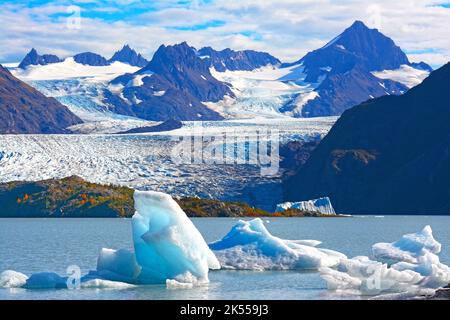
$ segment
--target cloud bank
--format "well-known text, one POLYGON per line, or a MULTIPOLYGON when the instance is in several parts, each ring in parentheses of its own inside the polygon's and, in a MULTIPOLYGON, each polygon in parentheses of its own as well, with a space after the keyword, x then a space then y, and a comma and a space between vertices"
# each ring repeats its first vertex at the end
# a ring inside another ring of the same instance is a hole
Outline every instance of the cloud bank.
POLYGON ((124 44, 128 43, 149 58, 161 44, 170 44, 186 41, 195 47, 210 46, 217 48, 250 49, 267 51, 284 61, 293 61, 300 58, 309 51, 318 48, 352 24, 353 20, 362 20, 370 27, 377 28, 404 49, 412 61, 424 61, 436 67, 450 61, 450 1, 402 0, 394 2, 389 0, 367 1, 345 0, 282 0, 272 1, 250 0, 214 0, 194 1, 180 0, 150 1, 128 0, 111 1, 107 0, 55 1, 38 0, 30 1, 0 1, 0 20, 2 24, 1 33, 0 62, 19 61, 32 46, 42 53, 52 53, 63 57, 84 51, 93 51, 109 57, 124 44))

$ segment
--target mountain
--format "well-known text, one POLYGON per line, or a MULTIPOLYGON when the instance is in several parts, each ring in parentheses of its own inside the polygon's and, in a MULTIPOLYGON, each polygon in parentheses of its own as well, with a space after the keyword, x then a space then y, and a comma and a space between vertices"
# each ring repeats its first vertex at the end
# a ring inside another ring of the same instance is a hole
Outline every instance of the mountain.
POLYGON ((32 48, 30 52, 26 55, 19 65, 19 68, 24 69, 28 66, 31 65, 46 65, 48 64, 61 62, 62 60, 60 59, 55 55, 48 54, 40 55, 37 53, 36 49, 32 48))
POLYGON ((73 125, 83 122, 66 107, 53 98, 49 98, 30 86, 16 78, 5 68, 0 65, 0 134, 46 133, 67 133, 66 128, 73 125))
POLYGON ((321 142, 306 162, 295 175, 288 177, 284 183, 285 200, 297 201, 325 196, 329 196, 337 212, 355 214, 450 214, 450 133, 449 129, 450 117, 450 63, 431 73, 423 83, 413 88, 401 96, 386 96, 366 102, 345 112, 328 134, 321 142))
POLYGON ((83 53, 77 54, 73 57, 75 61, 75 62, 86 65, 95 66, 105 66, 109 65, 109 63, 105 58, 100 55, 90 52, 85 52, 83 53))
POLYGON ((411 66, 406 71, 417 69, 429 71, 431 67, 424 63, 410 63, 405 53, 392 40, 381 33, 376 29, 370 29, 362 21, 356 21, 341 34, 320 49, 314 50, 298 61, 291 64, 285 64, 284 67, 299 66, 304 74, 301 82, 316 84, 317 96, 303 105, 296 115, 306 117, 341 115, 343 111, 367 100, 385 95, 400 95, 409 89, 408 85, 400 82, 374 76, 376 72, 388 70, 396 70, 404 66, 411 66))
POLYGON ((148 63, 148 61, 140 54, 139 54, 133 49, 128 45, 126 45, 119 51, 115 52, 115 53, 109 61, 111 63, 117 61, 129 64, 130 65, 140 67, 145 67, 148 63))
POLYGON ((223 72, 227 70, 234 71, 242 70, 249 71, 269 65, 273 65, 274 66, 282 64, 278 59, 265 52, 259 52, 251 50, 235 51, 228 48, 221 51, 217 51, 210 47, 206 47, 198 50, 198 55, 208 63, 212 67, 219 72, 223 72))
POLYGON ((220 120, 223 116, 205 106, 204 102, 209 101, 218 102, 226 95, 234 96, 228 84, 222 82, 213 77, 209 70, 209 64, 197 56, 196 50, 184 42, 173 46, 161 46, 154 55, 152 60, 143 68, 134 74, 127 74, 114 79, 110 85, 110 90, 104 93, 104 102, 111 106, 110 110, 120 114, 135 116, 143 119, 156 121, 177 120, 220 120))

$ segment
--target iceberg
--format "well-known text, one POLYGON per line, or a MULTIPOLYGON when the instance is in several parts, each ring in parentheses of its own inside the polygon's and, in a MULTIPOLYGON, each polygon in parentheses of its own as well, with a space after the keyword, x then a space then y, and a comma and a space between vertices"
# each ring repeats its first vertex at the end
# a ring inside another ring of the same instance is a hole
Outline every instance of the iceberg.
POLYGON ((11 270, 6 270, 1 273, 0 274, 0 288, 17 288, 21 287, 25 285, 28 278, 25 274, 11 270))
POLYGON ((347 259, 345 255, 335 251, 325 249, 315 248, 322 242, 313 240, 286 240, 271 235, 260 218, 249 221, 240 220, 223 239, 209 244, 209 246, 214 252, 219 261, 222 268, 240 270, 316 270, 322 267, 334 267, 338 265, 341 259, 347 259))
POLYGON ((278 204, 276 208, 276 212, 282 212, 291 209, 296 209, 304 211, 314 212, 318 212, 322 214, 331 215, 335 215, 336 213, 333 207, 329 198, 327 197, 317 199, 297 202, 287 202, 278 204))
POLYGON ((132 224, 134 248, 134 253, 124 250, 103 249, 100 254, 97 266, 97 273, 107 280, 120 281, 138 284, 156 284, 165 283, 169 280, 175 280, 181 283, 207 283, 209 269, 220 269, 220 264, 198 230, 177 203, 172 197, 164 193, 149 191, 135 191, 134 196, 136 212, 132 219, 132 224))
POLYGON ((404 235, 400 240, 392 243, 377 243, 372 246, 372 260, 368 257, 355 257, 351 259, 342 259, 336 270, 325 266, 319 270, 323 279, 327 282, 328 289, 335 291, 340 291, 365 295, 384 295, 398 293, 414 296, 447 285, 450 281, 450 268, 440 262, 438 255, 441 249, 441 244, 434 239, 431 227, 427 226, 421 231, 416 233, 404 235))
MULTIPOLYGON (((165 284, 169 288, 184 288, 207 283, 209 282, 208 275, 210 269, 220 269, 219 262, 197 229, 177 203, 167 194, 149 191, 135 191, 134 196, 136 212, 132 219, 132 233, 134 245, 134 252, 127 250, 102 249, 97 260, 97 269, 80 278, 80 288, 100 288, 125 289, 137 284, 165 284)), ((30 289, 57 289, 68 288, 68 277, 63 277, 51 272, 33 273, 29 278, 25 275, 14 271, 8 270, 0 274, 0 288, 20 287, 30 289)))

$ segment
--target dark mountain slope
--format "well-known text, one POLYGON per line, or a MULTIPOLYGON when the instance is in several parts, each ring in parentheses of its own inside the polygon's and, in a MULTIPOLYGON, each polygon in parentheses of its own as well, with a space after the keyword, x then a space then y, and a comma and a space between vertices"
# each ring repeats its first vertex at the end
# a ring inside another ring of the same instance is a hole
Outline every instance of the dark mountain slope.
POLYGON ((0 133, 18 134, 27 133, 66 133, 66 127, 83 122, 66 107, 53 98, 48 98, 30 86, 16 78, 6 69, 0 66, 0 133))
POLYGON ((440 69, 435 71, 420 85, 412 89, 402 96, 388 96, 366 102, 345 112, 298 173, 284 182, 285 200, 304 200, 328 195, 338 212, 369 214, 450 214, 450 63, 440 69))
POLYGON ((113 62, 117 61, 130 64, 130 65, 140 67, 145 67, 148 63, 148 61, 140 54, 139 54, 133 49, 128 45, 126 45, 119 51, 115 52, 115 53, 109 61, 109 62, 113 62))
POLYGON ((28 66, 31 65, 46 65, 48 64, 61 62, 62 60, 55 55, 48 54, 40 55, 37 53, 36 49, 33 48, 23 59, 19 65, 19 68, 24 69, 28 66))

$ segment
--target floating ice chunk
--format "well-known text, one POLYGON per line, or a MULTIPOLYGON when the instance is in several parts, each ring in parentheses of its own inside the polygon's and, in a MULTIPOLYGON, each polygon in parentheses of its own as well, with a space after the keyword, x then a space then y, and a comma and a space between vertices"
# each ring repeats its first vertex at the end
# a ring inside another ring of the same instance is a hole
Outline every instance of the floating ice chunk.
POLYGON ((318 212, 324 214, 334 215, 336 214, 329 198, 327 197, 312 200, 297 202, 288 202, 282 203, 277 205, 276 212, 281 212, 285 211, 289 209, 295 209, 312 212, 318 212))
POLYGON ((379 243, 374 245, 372 249, 373 255, 377 260, 386 262, 387 263, 393 263, 403 261, 413 263, 418 263, 417 257, 423 256, 426 251, 437 255, 441 250, 441 244, 434 239, 432 234, 432 230, 430 226, 426 226, 422 231, 417 233, 404 235, 399 241, 392 243, 379 243))
POLYGON ((132 220, 134 245, 138 264, 143 268, 139 276, 140 280, 146 283, 164 283, 168 279, 173 279, 188 272, 199 281, 208 281, 208 269, 220 269, 220 264, 192 222, 186 215, 177 203, 168 195, 163 193, 147 191, 135 191, 134 197, 136 212, 132 220))
POLYGON ((144 284, 162 284, 169 280, 174 280, 185 283, 203 283, 208 282, 208 275, 209 269, 220 269, 220 264, 192 222, 174 200, 167 194, 149 191, 135 191, 134 197, 136 212, 132 219, 133 237, 135 252, 120 250, 103 249, 98 260, 97 274, 106 279, 110 280, 144 284))
POLYGON ((216 255, 219 260, 222 267, 232 269, 257 270, 275 270, 316 269, 324 266, 329 267, 338 265, 340 260, 347 258, 343 254, 330 250, 315 248, 321 242, 310 240, 285 240, 271 235, 264 225, 263 221, 258 218, 250 221, 246 221, 240 220, 223 239, 212 243, 209 245, 216 255))
MULTIPOLYGON (((147 191, 136 191, 134 195, 136 213, 132 219, 134 252, 125 250, 102 249, 97 261, 97 270, 91 272, 80 279, 82 288, 128 288, 128 284, 162 284, 166 283, 168 287, 185 284, 183 287, 208 283, 208 275, 209 269, 220 269, 219 262, 204 240, 202 236, 177 203, 168 195, 163 193, 147 191)), ((29 289, 52 289, 67 288, 67 277, 62 277, 55 273, 47 272, 33 274, 29 278, 25 275, 12 271, 6 271, 0 274, 0 287, 21 287, 29 289)))
POLYGON ((166 287, 169 289, 188 289, 194 287, 194 285, 197 286, 207 284, 207 281, 200 279, 200 280, 194 276, 189 272, 187 272, 183 274, 178 276, 174 279, 167 279, 166 282, 166 287))
POLYGON ((106 280, 102 279, 92 279, 81 283, 81 288, 86 289, 111 289, 118 290, 134 288, 136 286, 131 284, 122 282, 106 280))
POLYGON ((176 280, 173 280, 170 279, 166 280, 166 285, 167 289, 190 289, 194 287, 193 283, 180 282, 176 280))
POLYGON ((404 235, 399 241, 392 243, 376 243, 372 248, 374 260, 364 257, 357 257, 350 259, 342 259, 336 270, 325 268, 320 269, 321 275, 326 281, 330 290, 342 290, 352 292, 356 290, 359 294, 368 295, 377 295, 389 293, 401 293, 406 296, 417 294, 425 289, 435 289, 450 283, 450 268, 441 263, 437 255, 441 249, 441 245, 433 237, 431 227, 427 225, 421 232, 404 235))
POLYGON ((97 274, 100 276, 110 280, 124 282, 134 282, 139 275, 141 271, 141 267, 137 264, 135 255, 133 252, 126 250, 116 250, 103 248, 101 251, 97 261, 97 274))
POLYGON ((62 289, 67 288, 67 278, 59 276, 58 274, 51 272, 43 272, 37 273, 31 275, 27 280, 23 287, 29 289, 62 289))
POLYGON ((11 270, 7 270, 0 273, 0 288, 15 288, 22 287, 26 282, 28 278, 25 274, 11 270))

